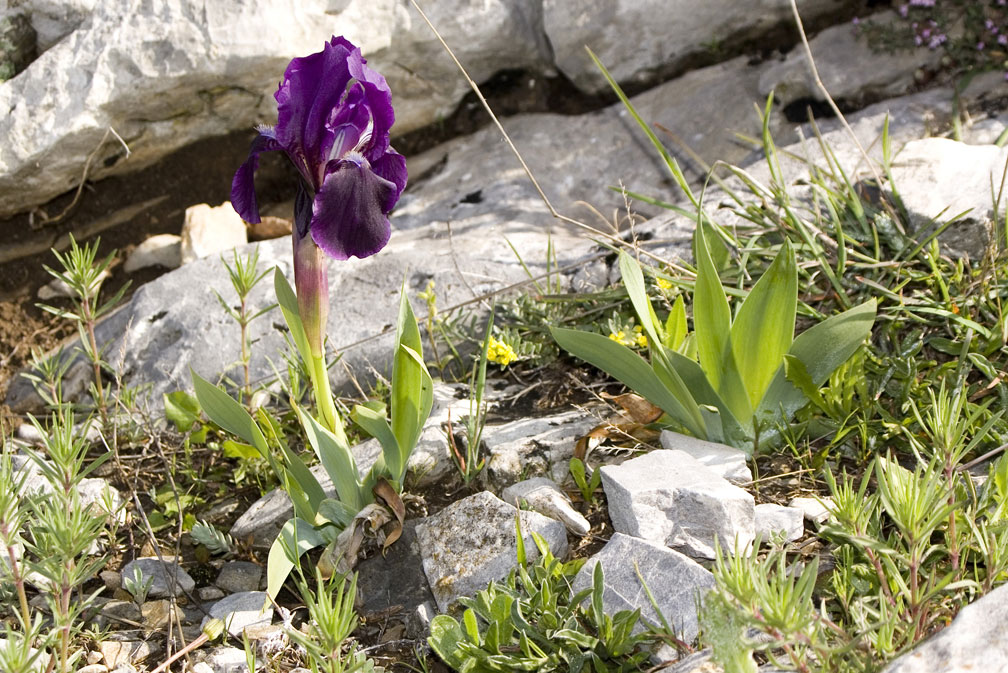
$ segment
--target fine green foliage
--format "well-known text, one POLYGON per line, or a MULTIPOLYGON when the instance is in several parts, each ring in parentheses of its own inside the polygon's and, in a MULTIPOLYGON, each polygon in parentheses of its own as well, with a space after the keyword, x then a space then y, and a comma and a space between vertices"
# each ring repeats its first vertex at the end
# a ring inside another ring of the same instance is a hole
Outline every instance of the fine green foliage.
POLYGON ((103 424, 108 430, 108 395, 102 373, 109 368, 95 338, 95 326, 100 319, 109 313, 122 298, 129 286, 129 282, 125 283, 112 297, 103 303, 98 303, 101 287, 116 256, 116 250, 99 261, 97 255, 100 239, 96 239, 93 244, 85 244, 82 248, 71 235, 69 250, 62 254, 53 248, 52 252, 61 267, 57 269, 47 266, 43 267, 55 280, 63 284, 69 289, 72 309, 68 310, 45 304, 38 304, 39 308, 62 318, 70 319, 77 325, 83 354, 92 365, 93 375, 91 393, 103 424))
POLYGON ((594 499, 594 494, 601 484, 601 471, 597 468, 593 470, 589 477, 586 473, 587 468, 583 460, 576 457, 572 457, 569 462, 568 469, 575 483, 578 488, 585 503, 591 504, 594 499))
POLYGON ((659 321, 646 291, 641 265, 622 250, 618 259, 625 287, 648 340, 649 363, 613 338, 559 327, 551 330, 560 347, 609 373, 667 413, 666 420, 701 438, 723 442, 751 452, 763 442, 775 440, 778 426, 791 418, 841 364, 849 358, 870 334, 875 315, 875 304, 872 300, 825 320, 793 338, 798 293, 794 249, 786 242, 759 281, 752 287, 732 318, 728 300, 710 255, 703 226, 696 228, 698 268, 693 299, 693 320, 698 363, 669 347, 683 333, 681 309, 672 311, 665 323, 659 321))
MULTIPOLYGON (((375 501, 374 488, 382 481, 387 481, 397 492, 401 492, 408 461, 432 407, 433 384, 423 360, 419 327, 404 292, 401 297, 393 370, 391 401, 391 423, 385 416, 384 407, 357 404, 351 416, 363 429, 379 439, 384 453, 366 474, 361 475, 341 422, 331 430, 296 403, 292 403, 296 418, 307 442, 335 488, 336 498, 330 498, 302 458, 289 448, 280 423, 264 409, 257 409, 254 418, 239 402, 192 371, 196 401, 207 417, 225 431, 238 437, 267 461, 294 504, 295 516, 285 525, 270 551, 267 570, 269 595, 275 597, 298 559, 306 551, 325 544, 332 553, 340 532, 352 524, 357 514, 375 501), (296 551, 293 557, 284 550, 296 551)), ((293 294, 285 280, 277 281, 279 303, 288 321, 295 344, 305 341, 293 294)), ((172 412, 183 427, 190 420, 191 400, 180 397, 170 399, 172 412)))
POLYGON ((238 306, 232 306, 215 290, 216 297, 227 314, 240 326, 240 361, 243 372, 242 394, 246 400, 251 397, 250 365, 252 341, 248 333, 248 328, 252 321, 274 309, 278 304, 271 304, 253 313, 248 310, 248 299, 255 286, 268 274, 268 270, 258 271, 259 249, 257 245, 250 255, 240 255, 233 250, 233 264, 227 264, 222 255, 221 260, 227 271, 233 288, 239 300, 238 306))
POLYGON ((580 559, 565 563, 553 557, 546 542, 534 532, 533 538, 541 556, 534 564, 526 565, 523 547, 519 544, 519 564, 504 580, 494 582, 471 598, 460 600, 466 606, 461 624, 449 615, 438 615, 432 621, 428 644, 447 664, 460 673, 506 673, 512 671, 626 672, 639 670, 648 655, 644 646, 654 640, 645 633, 633 634, 640 618, 640 611, 621 611, 614 615, 607 615, 602 607, 603 577, 601 565, 595 565, 592 588, 573 593, 571 583, 584 561, 580 559))

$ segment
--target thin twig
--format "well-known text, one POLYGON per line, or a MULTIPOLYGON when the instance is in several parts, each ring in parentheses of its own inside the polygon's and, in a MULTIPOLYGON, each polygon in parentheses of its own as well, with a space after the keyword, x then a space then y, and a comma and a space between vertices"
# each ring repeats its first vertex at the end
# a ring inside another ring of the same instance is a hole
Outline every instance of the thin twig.
POLYGON ((106 142, 110 134, 114 136, 124 148, 126 152, 126 158, 129 158, 131 152, 127 144, 120 135, 116 132, 112 126, 108 126, 101 140, 87 158, 83 170, 82 175, 73 200, 57 215, 53 217, 43 216, 38 226, 41 227, 57 223, 68 215, 73 210, 80 200, 89 172, 92 163, 100 150, 106 142))

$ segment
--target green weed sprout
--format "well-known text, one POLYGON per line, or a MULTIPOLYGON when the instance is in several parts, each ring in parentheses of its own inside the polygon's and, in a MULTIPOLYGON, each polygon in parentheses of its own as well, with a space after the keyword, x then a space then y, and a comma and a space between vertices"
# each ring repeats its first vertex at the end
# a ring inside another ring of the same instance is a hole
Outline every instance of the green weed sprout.
POLYGON ((485 461, 479 458, 487 407, 484 397, 487 365, 489 360, 489 352, 493 339, 492 332, 494 321, 494 311, 491 310, 482 345, 480 356, 475 364, 470 377, 470 410, 464 425, 466 437, 465 456, 456 447, 454 436, 449 427, 449 443, 452 449, 452 457, 461 475, 465 485, 470 484, 478 475, 485 465, 485 461))
POLYGON ((733 316, 704 235, 708 225, 702 223, 696 230, 697 275, 693 299, 694 332, 699 363, 674 350, 682 332, 682 316, 674 310, 664 325, 658 319, 648 297, 640 264, 622 250, 618 259, 625 286, 648 341, 650 363, 619 342, 599 334, 555 327, 550 330, 560 347, 613 376, 664 411, 664 423, 681 427, 698 438, 721 442, 750 452, 778 437, 777 425, 788 421, 868 337, 875 318, 876 303, 873 299, 819 323, 795 338, 794 331, 797 302, 797 269, 793 249, 787 240, 768 269, 750 291, 733 316))
POLYGON ((249 313, 247 303, 248 297, 254 288, 270 271, 266 270, 258 272, 259 251, 258 246, 248 256, 241 256, 233 250, 233 265, 227 263, 222 256, 221 260, 228 272, 231 283, 239 299, 239 305, 233 308, 220 294, 215 291, 218 301, 231 318, 239 325, 241 333, 240 340, 241 344, 240 359, 243 369, 244 384, 242 389, 245 399, 251 398, 250 365, 252 343, 248 335, 248 327, 251 322, 276 307, 274 303, 254 313, 249 313))
POLYGON ((104 316, 120 301, 129 286, 127 281, 115 295, 103 304, 98 304, 101 286, 116 255, 115 250, 99 262, 97 255, 100 239, 80 247, 71 234, 69 249, 65 254, 53 249, 53 253, 59 263, 60 270, 45 266, 45 270, 55 279, 65 284, 71 291, 72 311, 40 303, 39 308, 63 318, 68 318, 77 324, 83 353, 93 366, 93 383, 92 394, 104 426, 108 426, 108 406, 105 386, 102 380, 102 370, 108 366, 103 360, 103 355, 96 342, 95 325, 104 316))
MULTIPOLYGON (((408 461, 431 410, 433 401, 433 382, 424 362, 419 326, 404 290, 401 296, 394 355, 389 419, 383 405, 356 405, 350 416, 365 430, 377 438, 382 446, 382 454, 369 472, 361 478, 341 421, 331 431, 295 402, 294 410, 307 440, 335 487, 336 497, 330 498, 301 458, 288 447, 278 421, 262 408, 255 410, 254 417, 240 404, 223 391, 193 372, 192 376, 197 401, 210 420, 240 438, 266 459, 294 504, 295 515, 282 529, 269 554, 267 571, 269 595, 275 597, 297 560, 305 551, 324 545, 333 550, 340 532, 352 524, 357 513, 375 501, 374 489, 385 482, 397 493, 401 493, 408 461), (296 552, 296 557, 287 556, 284 547, 296 552)), ((277 270, 274 277, 280 307, 286 318, 295 344, 300 348, 304 344, 296 298, 285 277, 277 270)))

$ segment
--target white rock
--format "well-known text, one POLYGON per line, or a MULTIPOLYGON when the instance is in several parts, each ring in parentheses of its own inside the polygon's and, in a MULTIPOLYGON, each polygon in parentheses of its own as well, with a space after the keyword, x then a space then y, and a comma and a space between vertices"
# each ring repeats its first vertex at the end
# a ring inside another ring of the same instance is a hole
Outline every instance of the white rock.
POLYGON ((244 223, 228 201, 214 208, 206 204, 199 204, 186 209, 180 244, 180 258, 182 264, 187 264, 199 258, 216 255, 247 243, 247 230, 244 223))
POLYGON ((962 609, 952 623, 924 642, 892 662, 884 669, 883 673, 965 673, 975 671, 1008 671, 1008 586, 1001 586, 962 609))
POLYGON ((523 502, 531 509, 563 523, 571 533, 582 537, 590 531, 590 524, 580 512, 573 508, 570 500, 555 482, 548 478, 536 477, 508 486, 501 494, 501 499, 518 508, 523 502))
MULTIPOLYGON (((582 89, 596 91, 609 89, 605 80, 585 51, 585 46, 591 48, 618 82, 638 82, 679 70, 691 59, 695 60, 709 54, 714 45, 738 44, 761 36, 768 27, 781 23, 791 24, 789 4, 782 0, 752 0, 748 2, 736 2, 732 0, 708 0, 698 3, 681 0, 610 0, 603 2, 588 0, 543 0, 545 30, 554 52, 557 67, 582 89)), ((801 4, 804 21, 813 21, 824 14, 834 12, 843 6, 842 0, 810 0, 801 4)))
POLYGON ((970 145, 944 138, 927 138, 907 143, 893 161, 892 172, 893 184, 908 211, 914 230, 923 231, 934 219, 941 223, 966 212, 965 217, 947 229, 938 239, 951 255, 967 255, 974 260, 981 259, 993 237, 994 204, 991 187, 1001 184, 1008 156, 1008 149, 990 145, 970 145))
POLYGON ((516 515, 520 515, 523 538, 528 561, 534 561, 539 555, 530 533, 536 532, 545 539, 554 555, 562 558, 567 552, 566 532, 563 524, 534 512, 521 511, 485 491, 455 502, 417 525, 417 537, 423 559, 423 568, 440 611, 444 612, 458 599, 486 588, 489 582, 503 578, 517 564, 517 549, 515 529, 516 515))
POLYGON ((157 266, 173 269, 181 265, 181 239, 178 235, 170 234, 157 234, 146 239, 142 242, 130 253, 123 266, 123 270, 128 273, 132 273, 142 268, 157 266))
MULTIPOLYGON (((944 52, 923 47, 882 53, 872 48, 864 37, 857 37, 858 28, 848 23, 824 29, 809 41, 817 69, 824 85, 834 99, 856 104, 867 99, 871 101, 905 94, 916 87, 914 72, 921 68, 934 68, 938 64, 944 52)), ((803 45, 796 45, 783 61, 770 67, 759 80, 759 92, 764 98, 773 90, 775 102, 783 106, 798 100, 809 99, 820 101, 826 100, 813 79, 803 45)), ((883 12, 871 16, 870 21, 881 24, 892 21, 895 17, 894 12, 883 12)))
MULTIPOLYGON (((662 624, 646 593, 642 578, 668 622, 688 643, 696 637, 698 630, 697 604, 714 585, 713 575, 691 558, 661 545, 617 532, 598 553, 589 559, 575 577, 572 587, 575 592, 592 587, 595 566, 601 563, 604 580, 603 605, 606 613, 611 615, 618 611, 640 609, 642 620, 658 626, 662 624)), ((639 623, 634 632, 642 631, 645 627, 639 623)))
POLYGON ((790 502, 789 507, 796 508, 802 511, 804 518, 809 521, 815 523, 824 523, 829 517, 829 511, 826 504, 832 504, 831 498, 796 497, 790 502))
POLYGON ((487 460, 486 472, 491 485, 500 486, 512 484, 528 474, 545 473, 558 481, 566 477, 569 462, 577 438, 587 433, 598 421, 579 411, 567 411, 549 416, 522 418, 505 424, 484 427, 483 439, 489 452, 487 460))
POLYGON ((746 454, 739 449, 718 443, 702 440, 668 430, 662 430, 660 437, 660 443, 664 449, 682 451, 688 454, 729 481, 738 484, 743 484, 752 481, 752 474, 746 463, 746 454))
POLYGON ((783 534, 785 541, 793 541, 801 538, 804 534, 804 512, 796 507, 787 507, 771 503, 764 503, 755 506, 755 528, 756 534, 761 536, 765 540, 774 535, 783 534))
MULTIPOLYGON (((198 665, 204 665, 213 673, 248 673, 246 654, 244 649, 225 645, 219 645, 198 655, 201 661, 198 665)), ((240 633, 237 638, 241 639, 240 633)))
POLYGON ((168 560, 162 561, 155 557, 143 557, 135 559, 124 566, 121 573, 123 583, 122 588, 126 590, 126 581, 133 579, 135 569, 139 569, 142 578, 151 582, 147 597, 156 598, 191 593, 195 587, 195 582, 187 572, 173 561, 168 560))
POLYGON ((656 450, 620 464, 601 467, 602 481, 607 498, 611 520, 616 531, 682 550, 690 556, 711 559, 715 558, 715 540, 725 552, 746 548, 754 539, 754 501, 752 496, 682 451, 656 450))
MULTIPOLYGON (((131 148, 128 160, 121 144, 113 138, 101 146, 91 166, 89 180, 140 168, 196 140, 276 121, 273 95, 290 59, 318 52, 335 31, 359 45, 371 65, 386 78, 393 93, 398 132, 403 133, 449 115, 470 88, 431 31, 410 6, 395 1, 243 0, 207 4, 201 0, 141 4, 128 0, 36 0, 26 3, 46 50, 16 78, 0 83, 0 175, 0 218, 45 201, 77 185, 87 156, 97 148, 110 125, 131 148)), ((541 28, 541 8, 536 0, 490 0, 478 3, 458 1, 427 3, 426 10, 478 82, 503 69, 548 70, 549 46, 541 28)))
POLYGON ((257 591, 249 591, 232 594, 216 602, 210 607, 208 616, 204 618, 201 628, 212 618, 222 619, 229 633, 234 637, 241 639, 244 629, 251 626, 271 623, 273 615, 273 608, 265 592, 257 591))

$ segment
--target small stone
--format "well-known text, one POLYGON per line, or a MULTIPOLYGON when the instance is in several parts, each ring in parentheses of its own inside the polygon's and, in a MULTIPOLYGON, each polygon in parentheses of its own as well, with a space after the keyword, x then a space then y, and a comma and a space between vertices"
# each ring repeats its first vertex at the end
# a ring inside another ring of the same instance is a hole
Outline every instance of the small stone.
MULTIPOLYGON (((657 625, 661 624, 641 581, 641 577, 650 590, 663 615, 688 643, 698 634, 697 602, 715 585, 713 575, 689 557, 661 545, 616 532, 602 550, 586 562, 575 578, 572 587, 575 592, 592 587, 595 566, 601 563, 604 582, 603 603, 606 613, 611 615, 618 611, 641 609, 641 619, 657 625)), ((645 630, 645 626, 639 623, 634 632, 645 630)))
POLYGON ((563 523, 571 533, 582 537, 590 531, 590 523, 571 504, 570 500, 557 484, 550 479, 541 476, 511 485, 502 491, 501 498, 506 502, 518 508, 523 501, 531 509, 563 523))
POLYGON ((123 270, 127 273, 132 273, 140 269, 155 266, 171 269, 181 266, 181 237, 173 234, 157 234, 146 239, 137 246, 128 256, 123 266, 123 270))
POLYGON ((755 532, 764 539, 783 533, 785 541, 793 541, 801 538, 804 534, 804 527, 803 522, 804 512, 796 507, 787 507, 771 503, 764 503, 755 506, 755 532))
POLYGON ((616 531, 679 549, 692 557, 715 559, 715 541, 727 552, 748 546, 754 538, 754 502, 753 497, 683 451, 656 450, 620 464, 601 467, 603 487, 607 497, 610 517, 616 531))
POLYGON ((140 663, 149 657, 154 653, 154 646, 148 641, 109 641, 101 642, 100 647, 104 661, 108 669, 116 669, 123 665, 128 665, 140 663))
POLYGON ((247 661, 244 649, 228 646, 217 646, 200 654, 199 659, 210 668, 213 673, 248 673, 247 661))
POLYGON ((428 601, 418 606, 408 617, 406 623, 406 637, 417 640, 424 638, 430 633, 430 624, 433 618, 437 613, 435 605, 428 601))
POLYGON ((832 506, 832 498, 795 497, 788 506, 801 510, 805 519, 814 523, 824 523, 829 517, 829 511, 826 505, 832 506))
POLYGON ((104 584, 107 591, 114 591, 121 586, 121 574, 112 570, 103 570, 99 575, 104 584))
POLYGON ((155 631, 163 628, 173 621, 172 614, 173 612, 170 601, 163 599, 159 599, 145 602, 141 607, 145 627, 149 630, 155 631))
POLYGON ((254 591, 258 590, 263 568, 256 563, 241 561, 231 561, 222 567, 215 584, 226 592, 231 593, 254 591))
POLYGON ((101 652, 96 650, 92 650, 87 653, 86 658, 87 664, 89 665, 101 662, 103 659, 101 652))
POLYGON ((144 618, 141 609, 131 600, 121 600, 113 599, 104 604, 95 619, 99 627, 110 627, 116 630, 137 626, 141 624, 144 618))
POLYGON ((267 593, 258 591, 251 591, 232 594, 215 603, 209 610, 209 616, 204 618, 202 626, 213 617, 223 620, 229 633, 233 636, 240 639, 245 628, 253 625, 268 624, 272 621, 273 609, 267 598, 267 593))
POLYGON ((563 524, 534 512, 520 511, 485 491, 455 502, 417 525, 417 536, 423 560, 423 568, 439 608, 443 612, 460 597, 471 595, 485 588, 489 582, 503 578, 517 564, 516 516, 520 516, 521 526, 527 559, 533 562, 539 555, 531 536, 533 531, 542 536, 557 557, 563 557, 567 550, 566 532, 563 524))
POLYGON ((736 484, 744 484, 752 481, 752 474, 746 463, 746 454, 739 449, 722 444, 703 440, 667 430, 662 430, 660 437, 660 441, 663 448, 669 450, 682 450, 729 481, 736 484))
POLYGON ((197 595, 200 600, 204 602, 210 602, 218 600, 225 596, 225 592, 216 586, 207 586, 205 587, 201 587, 197 589, 197 595))
POLYGON ((274 216, 262 215, 259 223, 246 223, 247 227, 249 241, 256 241, 273 239, 291 235, 292 231, 292 221, 288 219, 274 216))
POLYGON ((148 597, 157 598, 186 593, 191 593, 195 587, 195 582, 185 570, 172 561, 163 561, 153 557, 146 557, 133 560, 124 567, 121 572, 123 583, 122 588, 126 589, 125 580, 134 578, 134 570, 139 569, 143 581, 151 580, 148 597))
POLYGON ((180 255, 182 264, 187 264, 199 258, 222 253, 248 242, 245 224, 228 201, 217 207, 212 207, 207 204, 200 204, 187 208, 181 235, 180 255))
POLYGON ((77 673, 105 673, 109 670, 108 667, 101 663, 95 663, 84 666, 77 670, 77 673))
POLYGON ((216 673, 211 665, 203 661, 199 661, 192 665, 192 666, 189 670, 193 673, 216 673))

